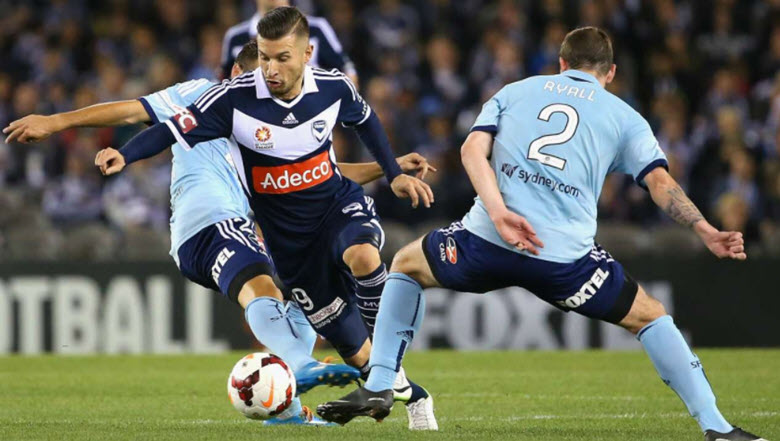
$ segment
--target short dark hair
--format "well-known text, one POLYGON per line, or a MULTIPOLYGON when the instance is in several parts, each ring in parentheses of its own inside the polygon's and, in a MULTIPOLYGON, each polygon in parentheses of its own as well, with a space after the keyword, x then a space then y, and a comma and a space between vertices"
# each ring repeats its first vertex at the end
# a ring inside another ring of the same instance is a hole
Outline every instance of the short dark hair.
POLYGON ((560 49, 559 56, 569 64, 570 68, 575 69, 584 68, 595 71, 603 75, 609 72, 613 63, 613 50, 611 40, 605 31, 596 27, 589 26, 575 29, 568 33, 564 39, 560 49))
POLYGON ((292 33, 300 37, 305 37, 308 41, 309 35, 309 26, 307 18, 300 10, 295 7, 284 6, 276 8, 266 13, 258 23, 257 27, 258 35, 264 39, 273 40, 277 40, 292 33))
POLYGON ((256 40, 253 39, 246 43, 236 57, 235 61, 244 73, 255 69, 258 63, 258 48, 256 40))

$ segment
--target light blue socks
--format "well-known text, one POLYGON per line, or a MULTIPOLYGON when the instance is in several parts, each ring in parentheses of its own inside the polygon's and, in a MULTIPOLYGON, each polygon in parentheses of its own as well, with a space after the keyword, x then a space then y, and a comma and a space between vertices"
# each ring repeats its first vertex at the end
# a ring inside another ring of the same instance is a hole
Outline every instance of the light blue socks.
POLYGON ((653 363, 661 379, 677 393, 687 407, 689 412, 697 421, 703 431, 712 430, 723 433, 731 432, 732 426, 723 418, 716 405, 716 399, 698 358, 691 350, 680 332, 675 325, 671 316, 666 315, 653 321, 640 330, 637 336, 653 363))
POLYGON ((287 315, 294 325, 295 325, 298 337, 303 343, 304 347, 308 354, 312 353, 316 343, 317 338, 317 334, 309 322, 298 304, 293 301, 287 301, 287 315))
POLYGON ((288 317, 284 304, 275 298, 267 297, 260 297, 252 300, 247 306, 245 312, 246 319, 255 337, 272 352, 280 357, 289 365, 293 372, 297 372, 299 368, 316 361, 311 355, 309 343, 303 340, 297 333, 297 328, 288 317))
POLYGON ((379 306, 370 358, 370 364, 371 372, 365 385, 366 389, 376 392, 392 388, 406 350, 411 343, 415 334, 421 326, 425 309, 425 302, 421 286, 413 279, 404 274, 398 273, 391 273, 387 278, 379 306))

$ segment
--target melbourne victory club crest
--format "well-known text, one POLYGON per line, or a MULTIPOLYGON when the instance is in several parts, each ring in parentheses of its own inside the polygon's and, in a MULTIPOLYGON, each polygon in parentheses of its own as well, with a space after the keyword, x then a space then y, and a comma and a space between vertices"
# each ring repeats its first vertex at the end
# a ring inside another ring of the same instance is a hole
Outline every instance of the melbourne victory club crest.
POLYGON ((324 120, 317 120, 312 125, 312 132, 317 141, 322 142, 327 134, 327 122, 324 120))
POLYGON ((271 138, 272 138, 272 134, 270 128, 266 126, 262 126, 257 128, 255 132, 255 148, 259 150, 268 150, 274 148, 274 143, 271 138))

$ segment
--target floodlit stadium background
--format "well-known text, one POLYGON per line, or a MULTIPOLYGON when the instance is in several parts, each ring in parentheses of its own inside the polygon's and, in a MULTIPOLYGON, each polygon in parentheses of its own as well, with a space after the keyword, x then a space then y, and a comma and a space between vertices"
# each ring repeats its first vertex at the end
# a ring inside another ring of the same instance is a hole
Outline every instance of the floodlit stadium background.
MULTIPOLYGON (((383 255, 388 263, 395 249, 432 229, 462 217, 475 195, 460 163, 459 147, 483 102, 505 84, 531 75, 557 73, 557 50, 566 32, 579 24, 606 27, 614 41, 619 75, 608 88, 648 118, 670 163, 671 172, 716 227, 744 232, 749 259, 746 263, 717 262, 691 233, 677 226, 655 207, 648 194, 624 176, 609 177, 599 203, 599 241, 678 316, 677 321, 697 346, 780 346, 780 323, 777 319, 780 255, 780 0, 532 1, 428 0, 406 1, 309 0, 293 2, 308 13, 327 17, 358 71, 360 91, 381 118, 397 154, 419 151, 440 169, 430 180, 437 200, 434 208, 412 210, 405 200, 396 200, 384 182, 366 187, 376 201, 388 239, 383 255), (712 318, 740 316, 752 318, 719 326, 712 318)), ((104 180, 92 165, 95 152, 106 146, 120 147, 143 127, 70 130, 37 145, 0 144, 0 352, 205 352, 250 346, 253 340, 241 325, 239 308, 183 280, 168 254, 170 155, 134 164, 118 177, 104 180)), ((33 113, 50 114, 111 100, 131 99, 193 77, 217 79, 224 32, 255 13, 255 1, 113 0, 0 1, 0 124, 33 113)), ((460 348, 631 348, 639 345, 624 331, 554 310, 518 289, 482 297, 435 290, 429 297, 427 323, 415 343, 418 348, 449 346, 460 348)), ((371 160, 352 133, 342 130, 333 139, 340 161, 371 160)))

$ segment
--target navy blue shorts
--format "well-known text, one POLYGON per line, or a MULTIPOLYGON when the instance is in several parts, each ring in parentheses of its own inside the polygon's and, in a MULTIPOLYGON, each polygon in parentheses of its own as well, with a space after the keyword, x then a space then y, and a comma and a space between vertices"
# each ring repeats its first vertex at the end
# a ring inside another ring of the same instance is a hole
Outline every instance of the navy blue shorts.
POLYGON ((362 318, 356 302, 356 283, 342 257, 345 250, 355 244, 370 244, 381 250, 384 243, 384 234, 375 210, 373 199, 361 195, 360 199, 353 199, 339 202, 340 207, 336 209, 323 221, 321 230, 311 240, 295 242, 291 240, 276 245, 281 238, 268 236, 269 243, 274 243, 270 252, 276 256, 275 249, 284 245, 284 258, 277 258, 276 266, 281 279, 315 330, 336 348, 342 357, 349 357, 357 353, 369 336, 368 330, 362 318))
POLYGON ((529 257, 495 245, 466 230, 460 222, 455 222, 450 227, 432 231, 423 238, 423 250, 434 277, 445 288, 466 292, 483 293, 512 286, 525 288, 541 299, 564 311, 572 310, 589 317, 617 323, 628 314, 637 292, 638 285, 610 255, 596 244, 589 254, 572 263, 556 263, 529 257))
POLYGON ((179 247, 177 263, 183 275, 194 282, 219 292, 235 302, 243 285, 250 280, 260 275, 274 275, 273 261, 256 235, 253 222, 244 218, 233 218, 208 226, 186 241, 179 247))

